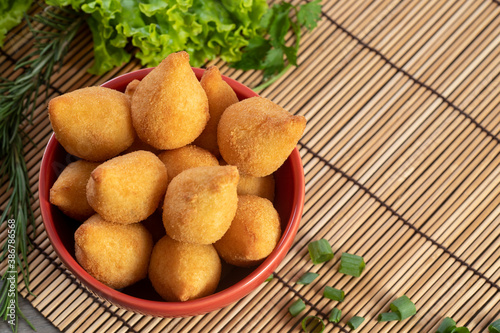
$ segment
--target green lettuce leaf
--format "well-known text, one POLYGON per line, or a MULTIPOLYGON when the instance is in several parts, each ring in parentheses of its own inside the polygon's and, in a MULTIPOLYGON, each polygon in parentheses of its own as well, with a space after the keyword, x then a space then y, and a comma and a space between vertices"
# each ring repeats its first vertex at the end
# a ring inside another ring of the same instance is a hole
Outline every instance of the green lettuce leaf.
POLYGON ((218 56, 229 63, 241 60, 242 50, 252 38, 262 35, 265 31, 260 24, 261 18, 268 9, 266 0, 109 0, 46 0, 50 5, 69 6, 89 14, 88 22, 94 41, 94 64, 89 71, 95 74, 101 74, 130 60, 130 55, 124 48, 130 43, 139 49, 134 55, 146 66, 155 66, 169 54, 183 50, 190 54, 191 65, 198 66, 218 56))
POLYGON ((0 0, 0 47, 2 47, 4 42, 5 37, 9 30, 16 26, 22 21, 23 15, 29 8, 31 6, 32 0, 0 0))
POLYGON ((110 31, 109 26, 99 25, 93 16, 86 19, 92 33, 94 45, 94 64, 88 69, 89 73, 93 74, 100 75, 110 70, 115 67, 127 62, 130 61, 131 55, 126 52, 123 47, 121 48, 113 45, 113 39, 106 38, 106 36, 111 37, 112 31, 110 31))
POLYGON ((76 11, 80 10, 81 6, 86 3, 86 0, 45 0, 46 4, 53 6, 61 7, 70 6, 76 11))

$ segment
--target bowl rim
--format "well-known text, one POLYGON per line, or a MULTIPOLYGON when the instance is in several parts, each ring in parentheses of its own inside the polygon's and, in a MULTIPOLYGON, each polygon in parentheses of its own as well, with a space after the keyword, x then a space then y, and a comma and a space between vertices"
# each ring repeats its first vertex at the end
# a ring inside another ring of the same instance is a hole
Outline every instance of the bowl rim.
MULTIPOLYGON (((184 302, 174 302, 147 300, 126 294, 111 288, 100 282, 85 271, 69 252, 64 245, 55 227, 49 201, 49 185, 50 163, 53 159, 59 144, 53 132, 43 154, 39 176, 39 200, 42 219, 46 232, 54 250, 67 269, 73 273, 80 281, 82 285, 101 297, 117 306, 136 312, 163 317, 184 317, 207 313, 224 307, 239 300, 254 290, 269 277, 283 260, 293 243, 299 227, 304 205, 305 195, 305 184, 303 166, 298 150, 296 146, 288 158, 292 172, 292 176, 296 189, 293 194, 292 210, 288 221, 278 244, 270 255, 248 275, 241 280, 227 288, 205 297, 184 302)), ((108 81, 100 86, 112 87, 125 81, 129 82, 135 79, 141 79, 154 68, 146 68, 121 75, 108 81)), ((258 95, 249 88, 230 78, 223 76, 224 80, 229 83, 238 95, 244 95, 250 97, 258 95)), ((192 68, 199 78, 204 71, 203 69, 192 68)))

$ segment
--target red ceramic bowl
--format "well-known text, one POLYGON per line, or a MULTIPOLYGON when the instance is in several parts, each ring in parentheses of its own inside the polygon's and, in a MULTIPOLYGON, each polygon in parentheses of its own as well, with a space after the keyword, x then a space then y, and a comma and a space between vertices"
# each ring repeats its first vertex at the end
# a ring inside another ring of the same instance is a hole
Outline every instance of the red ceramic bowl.
MULTIPOLYGON (((162 300, 152 287, 150 281, 145 279, 130 287, 118 291, 106 286, 88 274, 76 261, 74 251, 74 233, 80 223, 67 217, 49 202, 49 190, 65 166, 78 159, 65 151, 53 134, 47 145, 42 161, 39 179, 39 197, 42 216, 46 231, 54 249, 63 263, 88 289, 109 302, 125 309, 148 315, 166 317, 192 316, 207 313, 224 307, 244 297, 265 281, 281 262, 290 248, 298 229, 304 204, 304 178, 303 169, 299 153, 296 148, 283 165, 274 174, 276 183, 275 206, 281 218, 282 228, 282 236, 276 248, 260 266, 249 269, 238 268, 223 264, 223 271, 219 287, 213 295, 184 302, 167 302, 162 300)), ((135 79, 141 79, 153 69, 143 69, 120 76, 107 82, 102 86, 122 91, 124 91, 128 83, 135 79)), ((240 100, 258 95, 250 89, 228 77, 223 78, 233 88, 240 100)), ((195 73, 199 80, 205 70, 194 68, 195 73)))

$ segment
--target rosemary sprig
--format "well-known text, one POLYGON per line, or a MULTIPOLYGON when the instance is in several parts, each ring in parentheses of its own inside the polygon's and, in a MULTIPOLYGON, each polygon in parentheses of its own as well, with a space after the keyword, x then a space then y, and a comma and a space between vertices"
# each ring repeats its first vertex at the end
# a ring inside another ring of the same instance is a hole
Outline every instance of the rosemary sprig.
POLYGON ((6 193, 10 194, 9 200, 0 218, 0 223, 7 223, 8 229, 8 237, 3 245, 0 260, 8 259, 7 271, 2 276, 3 283, 0 292, 0 317, 7 321, 15 333, 17 331, 19 315, 34 329, 22 313, 18 304, 18 271, 20 271, 25 284, 30 294, 29 285, 28 247, 31 245, 27 229, 31 221, 34 234, 35 224, 31 203, 32 196, 26 164, 23 154, 23 140, 29 136, 19 126, 26 121, 31 122, 40 90, 45 86, 45 95, 48 96, 50 80, 55 68, 60 67, 71 43, 85 18, 70 9, 56 9, 52 7, 46 7, 42 14, 30 18, 26 16, 27 23, 35 41, 33 51, 17 62, 15 70, 23 71, 14 81, 1 78, 0 89, 0 184, 8 183, 6 193), (33 28, 33 22, 40 24, 44 29, 37 29, 33 28))

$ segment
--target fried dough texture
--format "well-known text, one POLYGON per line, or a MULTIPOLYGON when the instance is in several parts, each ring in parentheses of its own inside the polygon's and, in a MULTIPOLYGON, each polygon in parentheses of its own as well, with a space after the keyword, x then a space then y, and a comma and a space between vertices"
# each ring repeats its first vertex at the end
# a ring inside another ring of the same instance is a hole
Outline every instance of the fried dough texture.
POLYGON ((263 177, 271 174, 281 166, 293 150, 304 131, 306 124, 306 119, 301 116, 294 116, 270 100, 260 97, 252 97, 232 105, 225 110, 219 122, 217 135, 220 152, 223 158, 227 163, 237 166, 241 173, 258 177, 263 177))
MULTIPOLYGON (((256 177, 240 173, 240 176, 238 184, 237 191, 238 195, 255 195, 269 200, 272 202, 274 201, 275 191, 275 182, 273 174, 263 177, 256 177)), ((219 163, 221 165, 229 165, 226 161, 220 158, 219 163)))
POLYGON ((88 203, 86 196, 86 186, 92 172, 100 163, 90 162, 83 160, 78 160, 78 161, 68 164, 56 181, 50 190, 50 202, 58 207, 65 215, 82 222, 87 219, 95 213, 93 208, 88 203))
POLYGON ((111 223, 104 220, 96 213, 80 226, 75 233, 75 252, 76 258, 80 265, 92 276, 101 282, 112 288, 117 289, 123 288, 133 284, 147 276, 148 266, 153 245, 152 236, 141 223, 127 225, 111 223))
POLYGON ((160 150, 179 148, 193 142, 201 133, 209 120, 208 101, 206 94, 191 68, 189 64, 189 55, 183 51, 176 53, 172 53, 165 59, 140 82, 133 95, 131 105, 133 125, 139 138, 146 143, 160 150))
POLYGON ((87 87, 53 98, 48 105, 49 118, 56 137, 68 153, 89 161, 104 161, 117 155, 130 146, 134 140, 134 131, 131 118, 129 97, 122 93, 105 87, 87 87))
POLYGON ((136 79, 134 79, 128 84, 125 91, 125 95, 129 97, 131 99, 136 90, 138 85, 139 85, 140 81, 136 79))
POLYGON ((194 144, 207 150, 217 157, 220 156, 217 140, 217 128, 220 118, 227 107, 238 102, 238 97, 231 87, 223 80, 218 68, 216 66, 212 66, 205 71, 200 82, 208 97, 210 118, 205 128, 199 137, 194 142, 194 144))
POLYGON ((219 282, 221 273, 221 263, 218 254, 212 245, 193 244, 176 241, 165 235, 154 247, 149 267, 149 277, 154 288, 162 298, 168 301, 185 301, 210 295, 215 291, 219 282))
POLYGON ((209 166, 189 169, 179 174, 173 179, 168 187, 163 208, 163 221, 167 235, 176 240, 190 243, 205 244, 213 243, 222 237, 229 227, 236 212, 237 204, 237 187, 239 176, 236 166, 209 166))
MULTIPOLYGON (((132 152, 140 150, 144 150, 149 151, 155 154, 156 154, 160 151, 159 150, 144 142, 135 134, 134 141, 133 142, 131 146, 125 150, 122 154, 126 154, 132 152)), ((135 79, 134 78, 127 86, 125 91, 125 95, 127 95, 131 101, 134 94, 140 82, 139 80, 135 79)), ((135 129, 134 132, 135 133, 135 129)))
POLYGON ((265 198, 272 202, 274 201, 275 189, 275 182, 274 178, 272 174, 264 177, 256 177, 243 174, 240 174, 240 178, 237 189, 238 195, 255 195, 260 197, 265 198))
POLYGON ((219 162, 211 153, 204 149, 193 145, 188 145, 177 149, 164 151, 158 154, 159 159, 166 165, 169 182, 176 176, 181 173, 181 172, 191 168, 203 166, 218 166, 219 162))
POLYGON ((87 199, 91 207, 107 221, 116 223, 127 224, 139 222, 150 216, 155 210, 165 194, 168 176, 165 166, 153 153, 145 151, 137 151, 125 155, 116 157, 105 162, 99 166, 92 172, 86 188, 87 199))
POLYGON ((275 248, 281 236, 280 218, 277 212, 269 200, 252 195, 242 195, 238 197, 238 206, 236 214, 229 229, 220 240, 213 244, 221 257, 227 263, 242 267, 247 267, 256 265, 262 262, 275 248))
POLYGON ((156 155, 157 154, 159 153, 159 150, 145 143, 136 135, 134 141, 131 146, 126 149, 122 154, 127 154, 131 152, 139 151, 140 150, 149 151, 156 155))

